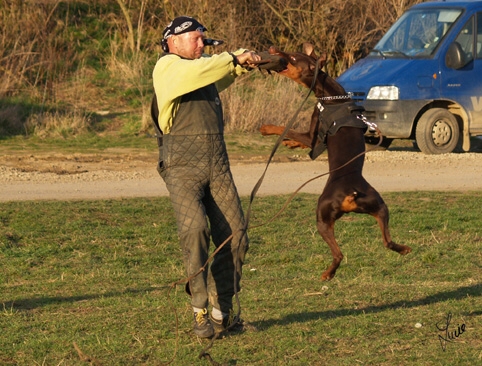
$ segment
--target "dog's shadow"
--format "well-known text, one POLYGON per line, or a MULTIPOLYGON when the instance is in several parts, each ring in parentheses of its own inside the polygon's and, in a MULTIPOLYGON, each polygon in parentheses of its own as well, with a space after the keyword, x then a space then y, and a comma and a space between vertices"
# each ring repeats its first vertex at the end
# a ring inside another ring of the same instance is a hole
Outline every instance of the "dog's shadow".
MULTIPOLYGON (((321 319, 339 318, 349 316, 358 315, 362 315, 378 313, 388 310, 394 310, 400 308, 412 308, 434 304, 451 300, 462 300, 468 296, 475 297, 482 297, 482 284, 474 284, 476 285, 462 287, 449 291, 437 293, 417 300, 409 301, 401 300, 393 303, 354 309, 352 308, 312 312, 306 312, 292 313, 278 319, 269 319, 251 322, 259 330, 267 329, 273 326, 288 325, 294 323, 301 323, 321 319)), ((470 316, 478 315, 482 315, 482 310, 470 313, 470 316)))

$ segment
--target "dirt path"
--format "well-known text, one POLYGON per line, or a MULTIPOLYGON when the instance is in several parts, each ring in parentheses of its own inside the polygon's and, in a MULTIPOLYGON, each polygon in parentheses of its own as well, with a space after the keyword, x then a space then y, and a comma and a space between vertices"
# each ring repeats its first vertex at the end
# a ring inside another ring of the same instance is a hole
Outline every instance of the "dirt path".
MULTIPOLYGON (((0 201, 97 199, 164 196, 168 194, 163 182, 155 170, 156 154, 135 154, 112 150, 101 154, 77 154, 73 155, 47 154, 36 155, 28 154, 3 155, 0 159, 0 201)), ((441 155, 427 155, 413 151, 376 151, 367 153, 364 171, 365 178, 380 192, 425 190, 450 191, 461 191, 482 190, 482 152, 441 155)), ((293 192, 310 179, 326 173, 328 169, 326 159, 322 157, 314 161, 297 157, 291 162, 278 161, 271 163, 257 195, 288 194, 293 192)), ((232 170, 240 195, 248 196, 265 169, 265 156, 248 162, 242 157, 232 157, 232 170)), ((320 193, 328 177, 324 176, 307 184, 300 192, 320 193)))

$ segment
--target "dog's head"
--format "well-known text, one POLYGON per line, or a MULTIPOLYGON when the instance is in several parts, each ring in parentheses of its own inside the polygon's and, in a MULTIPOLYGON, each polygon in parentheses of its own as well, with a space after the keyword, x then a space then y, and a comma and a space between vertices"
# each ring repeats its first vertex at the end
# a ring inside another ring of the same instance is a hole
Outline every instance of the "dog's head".
POLYGON ((270 47, 269 54, 279 56, 285 60, 287 64, 286 68, 280 71, 279 74, 283 75, 308 88, 310 88, 315 72, 316 68, 321 69, 324 65, 326 61, 326 53, 319 57, 315 54, 313 45, 309 43, 304 43, 303 48, 304 52, 285 52, 280 50, 273 46, 270 47))

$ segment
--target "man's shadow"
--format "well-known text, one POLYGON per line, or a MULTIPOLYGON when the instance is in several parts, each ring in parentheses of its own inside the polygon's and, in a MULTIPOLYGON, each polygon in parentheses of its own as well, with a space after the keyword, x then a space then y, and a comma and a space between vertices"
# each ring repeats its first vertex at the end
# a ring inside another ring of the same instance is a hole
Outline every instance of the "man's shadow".
POLYGON ((123 291, 112 291, 104 293, 94 294, 87 294, 71 296, 60 296, 38 297, 28 298, 15 300, 11 300, 3 302, 3 308, 6 310, 16 310, 21 311, 26 310, 30 310, 54 304, 67 303, 73 303, 81 301, 93 300, 101 298, 108 298, 121 296, 127 294, 143 293, 162 289, 159 287, 155 287, 147 286, 149 287, 134 289, 130 288, 123 291))

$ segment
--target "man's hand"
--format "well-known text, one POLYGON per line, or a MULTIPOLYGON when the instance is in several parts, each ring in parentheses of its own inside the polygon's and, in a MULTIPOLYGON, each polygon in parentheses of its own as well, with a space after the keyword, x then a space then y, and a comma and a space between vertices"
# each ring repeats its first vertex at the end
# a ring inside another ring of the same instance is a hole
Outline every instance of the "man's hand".
POLYGON ((240 65, 244 67, 253 69, 257 67, 260 69, 267 70, 268 72, 273 71, 279 72, 285 69, 287 65, 287 61, 283 58, 276 55, 272 55, 267 52, 262 52, 258 54, 252 51, 247 51, 237 56, 237 60, 240 65))
POLYGON ((237 58, 238 64, 244 67, 249 67, 254 68, 258 65, 254 64, 259 61, 261 61, 261 57, 259 55, 252 51, 248 51, 236 56, 237 58))

